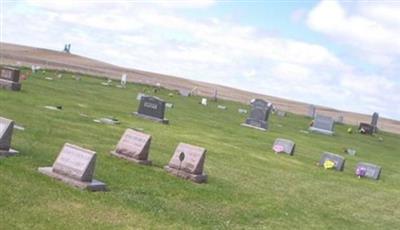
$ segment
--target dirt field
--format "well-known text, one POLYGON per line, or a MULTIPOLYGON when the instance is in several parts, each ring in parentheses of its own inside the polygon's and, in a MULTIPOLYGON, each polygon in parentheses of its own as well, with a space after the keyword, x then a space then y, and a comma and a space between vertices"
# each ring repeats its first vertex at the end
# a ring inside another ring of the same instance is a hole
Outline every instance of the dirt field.
MULTIPOLYGON (((195 93, 200 96, 213 97, 215 89, 218 91, 218 98, 227 99, 247 103, 253 98, 262 98, 273 103, 278 109, 298 114, 306 115, 308 111, 308 104, 250 92, 223 86, 196 81, 160 74, 121 67, 95 60, 71 54, 51 50, 35 48, 5 43, 0 43, 0 64, 19 66, 25 66, 38 65, 44 68, 70 71, 82 74, 90 74, 97 75, 114 79, 120 79, 122 73, 127 73, 129 82, 133 82, 154 85, 158 83, 163 87, 174 90, 178 90, 182 89, 189 90, 196 88, 195 93)), ((344 123, 358 125, 359 122, 370 122, 372 116, 345 111, 341 111, 330 108, 317 106, 317 113, 328 115, 336 118, 340 116, 344 117, 344 123)), ((382 130, 396 133, 400 133, 400 121, 383 118, 379 118, 378 127, 382 130)))

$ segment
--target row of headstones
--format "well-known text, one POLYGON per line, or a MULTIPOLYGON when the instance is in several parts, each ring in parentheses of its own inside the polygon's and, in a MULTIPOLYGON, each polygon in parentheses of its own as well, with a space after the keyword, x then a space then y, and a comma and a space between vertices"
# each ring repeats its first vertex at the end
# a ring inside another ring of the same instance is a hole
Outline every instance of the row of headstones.
MULTIPOLYGON (((319 162, 319 166, 323 166, 326 169, 334 169, 338 171, 343 171, 345 163, 345 158, 339 155, 332 153, 324 152, 321 157, 319 162)), ((370 163, 363 162, 359 162, 356 166, 355 173, 359 178, 364 177, 372 178, 373 179, 378 180, 380 176, 381 172, 381 167, 370 163)), ((285 153, 289 155, 293 156, 295 151, 295 144, 293 141, 281 138, 277 138, 274 143, 272 148, 274 152, 279 153, 285 153)))
MULTIPOLYGON (((93 178, 96 160, 96 152, 71 144, 65 143, 54 163, 51 167, 39 167, 39 172, 62 181, 73 186, 86 189, 93 191, 102 191, 106 190, 106 184, 93 178)), ((179 143, 171 159, 164 169, 171 174, 180 177, 193 181, 197 183, 202 183, 207 181, 207 176, 203 171, 206 153, 206 149, 201 147, 183 143, 179 143)), ((151 136, 147 134, 130 129, 127 129, 122 136, 115 149, 111 154, 120 158, 143 165, 151 165, 151 160, 149 160, 149 153, 151 141, 151 136)), ((0 117, 0 156, 11 156, 17 154, 18 151, 11 149, 11 141, 14 121, 0 117)))
POLYGON ((14 91, 19 91, 21 90, 20 75, 20 71, 17 69, 11 67, 5 66, 4 66, 0 68, 0 88, 6 89, 14 91))

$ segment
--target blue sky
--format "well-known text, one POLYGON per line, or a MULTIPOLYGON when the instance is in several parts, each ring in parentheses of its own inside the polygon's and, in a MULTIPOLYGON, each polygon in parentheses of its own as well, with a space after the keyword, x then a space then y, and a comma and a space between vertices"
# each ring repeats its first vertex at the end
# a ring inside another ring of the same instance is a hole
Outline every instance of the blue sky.
POLYGON ((312 1, 215 1, 211 0, 173 1, 46 1, 32 0, 10 1, 1 0, 1 41, 59 50, 67 43, 72 43, 72 52, 123 66, 163 73, 198 80, 216 83, 275 96, 352 111, 370 114, 376 111, 383 116, 400 120, 400 79, 397 74, 400 70, 400 2, 388 1, 338 1, 334 0, 312 1))

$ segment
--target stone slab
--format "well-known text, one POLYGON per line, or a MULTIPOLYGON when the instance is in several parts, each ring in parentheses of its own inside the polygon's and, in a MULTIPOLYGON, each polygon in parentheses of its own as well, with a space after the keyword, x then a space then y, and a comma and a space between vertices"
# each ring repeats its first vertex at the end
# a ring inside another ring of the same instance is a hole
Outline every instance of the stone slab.
POLYGON ((242 123, 241 126, 252 128, 262 131, 267 131, 267 127, 265 128, 260 127, 251 125, 244 123, 242 123))
POLYGON ((322 155, 320 160, 319 163, 320 166, 324 166, 323 165, 326 160, 330 160, 334 162, 335 162, 335 170, 339 171, 343 171, 344 169, 345 162, 345 158, 339 155, 333 153, 325 152, 322 155))
POLYGON ((375 180, 379 180, 381 173, 382 168, 381 167, 377 165, 364 162, 359 162, 356 166, 356 171, 357 169, 357 168, 362 167, 366 169, 366 172, 364 177, 367 177, 375 180))
POLYGON ((294 154, 295 148, 295 143, 293 141, 286 139, 280 138, 278 138, 274 141, 273 146, 274 149, 274 146, 279 145, 283 146, 283 152, 287 154, 292 156, 294 154))
POLYGON ((41 167, 37 170, 41 173, 61 181, 71 186, 76 187, 82 189, 86 189, 90 191, 107 191, 107 189, 106 184, 102 182, 97 180, 93 180, 89 182, 80 181, 60 174, 54 172, 53 167, 41 167))
POLYGON ((164 169, 169 173, 175 176, 180 177, 184 179, 190 180, 196 183, 203 183, 207 182, 208 176, 205 174, 194 174, 188 173, 184 171, 173 168, 172 168, 167 165, 168 166, 164 166, 164 169))
POLYGON ((311 127, 310 126, 309 131, 316 132, 322 134, 328 135, 332 135, 335 133, 332 131, 326 130, 313 127, 311 127))

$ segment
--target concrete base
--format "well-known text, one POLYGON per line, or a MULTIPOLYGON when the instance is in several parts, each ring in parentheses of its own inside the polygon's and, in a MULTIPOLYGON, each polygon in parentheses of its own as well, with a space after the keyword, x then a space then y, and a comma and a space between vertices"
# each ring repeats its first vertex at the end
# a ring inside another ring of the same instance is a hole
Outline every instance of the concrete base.
POLYGON ((161 119, 149 116, 142 114, 136 113, 138 112, 133 112, 132 114, 142 118, 158 122, 164 124, 169 124, 169 120, 167 119, 161 119))
POLYGON ((119 158, 127 160, 131 162, 137 163, 138 164, 147 165, 151 165, 152 163, 152 161, 150 160, 141 160, 126 156, 118 153, 114 151, 111 151, 110 153, 115 156, 119 158))
POLYGON ((11 81, 3 79, 0 79, 0 88, 8 89, 14 91, 20 91, 21 89, 21 83, 11 81))
POLYGON ((76 180, 60 174, 54 173, 52 167, 39 167, 38 170, 41 173, 61 181, 71 186, 77 187, 81 189, 86 189, 90 191, 105 191, 107 190, 106 185, 105 183, 93 179, 91 182, 85 182, 76 180))
POLYGON ((9 150, 0 150, 0 157, 8 157, 13 156, 19 153, 18 151, 10 148, 9 150))
POLYGON ((335 133, 332 131, 326 130, 313 127, 310 127, 309 130, 310 131, 319 133, 327 135, 332 135, 335 133))
POLYGON ((197 174, 191 174, 181 170, 178 170, 174 168, 172 168, 167 165, 168 166, 164 166, 164 169, 169 173, 175 176, 190 180, 196 183, 205 183, 207 180, 207 175, 205 174, 195 175, 197 174))
POLYGON ((242 123, 241 126, 243 126, 256 129, 262 131, 267 131, 267 129, 262 128, 255 126, 250 125, 245 123, 242 123))

